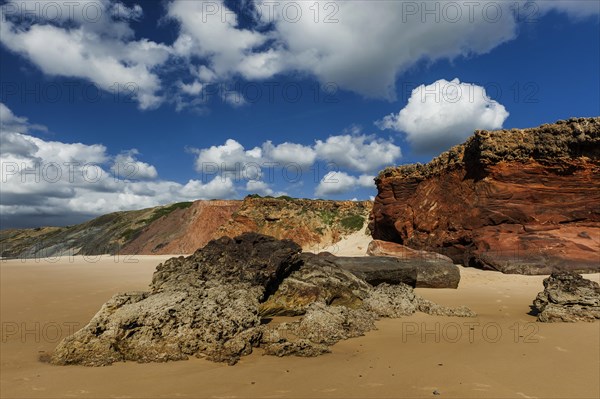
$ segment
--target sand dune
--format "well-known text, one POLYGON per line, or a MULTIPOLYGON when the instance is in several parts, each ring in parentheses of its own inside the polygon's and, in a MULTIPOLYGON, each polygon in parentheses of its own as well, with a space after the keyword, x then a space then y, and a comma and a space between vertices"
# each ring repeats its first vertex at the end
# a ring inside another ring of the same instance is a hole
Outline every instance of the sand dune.
MULTIPOLYGON (((535 294, 542 289, 543 276, 518 276, 461 268, 462 280, 458 290, 416 289, 422 296, 445 305, 468 305, 480 315, 475 319, 442 318, 419 314, 395 320, 380 320, 378 329, 364 337, 341 342, 333 347, 333 353, 317 358, 278 358, 261 355, 260 349, 232 367, 199 359, 161 364, 123 363, 104 368, 64 367, 52 366, 38 361, 39 354, 53 350, 60 337, 85 324, 104 302, 116 292, 146 289, 156 264, 167 257, 134 256, 121 258, 103 257, 92 262, 81 258, 59 259, 56 263, 46 260, 2 261, 0 266, 2 335, 0 374, 1 396, 29 398, 46 397, 196 397, 219 398, 256 397, 340 397, 433 397, 436 390, 444 397, 473 398, 567 398, 600 396, 600 323, 558 324, 538 324, 528 311, 535 294)), ((600 274, 586 276, 599 282, 600 274)))
POLYGON ((338 256, 366 256, 368 246, 372 239, 370 235, 366 234, 364 228, 360 230, 344 237, 339 241, 333 244, 325 246, 320 246, 316 245, 312 246, 308 246, 303 249, 307 252, 311 252, 315 253, 324 252, 329 252, 338 256))

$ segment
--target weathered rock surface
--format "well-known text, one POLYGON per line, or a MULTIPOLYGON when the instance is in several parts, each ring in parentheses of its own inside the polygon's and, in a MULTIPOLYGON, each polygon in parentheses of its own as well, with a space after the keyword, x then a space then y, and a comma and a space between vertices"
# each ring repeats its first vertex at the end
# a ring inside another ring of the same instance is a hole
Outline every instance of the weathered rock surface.
POLYGON ((508 273, 546 274, 563 268, 578 272, 600 272, 600 118, 580 118, 523 130, 478 131, 462 145, 454 147, 425 165, 418 164, 386 169, 376 179, 378 194, 375 200, 370 225, 374 239, 398 243, 415 249, 437 252, 450 257, 455 263, 508 273))
POLYGON ((474 317, 475 315, 471 310, 465 307, 455 308, 450 308, 441 306, 416 295, 411 287, 404 284, 395 285, 381 284, 375 288, 363 302, 363 308, 374 313, 379 317, 394 318, 410 315, 418 311, 432 315, 464 317, 474 317))
POLYGON ((205 357, 209 360, 233 364, 259 346, 269 355, 315 356, 329 352, 328 346, 340 340, 358 336, 374 328, 378 317, 396 317, 422 311, 432 314, 459 316, 473 316, 467 309, 447 309, 416 296, 409 286, 402 284, 396 286, 382 285, 376 288, 338 266, 331 256, 300 254, 301 248, 293 242, 253 233, 247 233, 232 239, 227 237, 212 241, 189 257, 172 258, 157 267, 149 291, 118 294, 108 301, 84 328, 62 341, 52 355, 51 362, 58 365, 78 364, 90 366, 104 366, 119 361, 158 362, 185 359, 189 356, 205 357), (299 320, 278 325, 263 324, 262 315, 304 315, 299 320))
POLYGON ((313 357, 332 352, 327 345, 315 343, 306 339, 300 339, 293 341, 281 338, 279 341, 266 343, 260 346, 264 349, 264 355, 279 356, 279 357, 288 356, 313 357))
POLYGON ((368 331, 376 329, 375 324, 377 316, 373 313, 363 309, 351 309, 344 306, 328 306, 320 302, 316 302, 310 305, 305 315, 299 321, 283 324, 279 329, 285 329, 300 338, 317 344, 332 345, 339 341, 364 335, 368 331))
POLYGON ((152 279, 152 292, 158 292, 168 290, 179 290, 191 287, 199 288, 214 284, 246 284, 252 287, 259 287, 267 296, 278 288, 279 284, 291 271, 300 267, 299 255, 301 251, 300 246, 289 240, 281 240, 255 233, 246 233, 234 238, 224 237, 210 242, 204 247, 189 257, 172 258, 157 267, 152 279))
POLYGON ((384 283, 395 284, 403 283, 415 287, 417 280, 417 269, 413 263, 403 262, 398 259, 390 257, 337 257, 330 255, 325 255, 340 268, 349 272, 364 280, 374 286, 384 283))
POLYGON ((225 237, 211 242, 188 258, 173 258, 158 266, 154 275, 150 292, 121 294, 108 301, 86 327, 61 342, 53 355, 52 362, 56 364, 79 364, 95 366, 107 365, 116 361, 131 360, 142 362, 176 360, 184 359, 191 355, 205 356, 210 360, 234 363, 243 355, 249 354, 260 341, 261 335, 258 311, 259 301, 276 289, 280 281, 298 265, 299 246, 291 241, 280 241, 270 237, 249 233, 233 239, 225 237))
POLYGON ((397 285, 382 284, 372 289, 362 303, 361 308, 348 308, 344 306, 328 306, 321 302, 315 302, 309 306, 304 317, 297 321, 280 325, 278 329, 310 343, 324 345, 332 345, 339 341, 363 335, 367 332, 376 329, 375 322, 378 318, 397 318, 411 315, 418 311, 432 315, 462 317, 476 317, 475 313, 466 307, 452 308, 441 306, 416 295, 411 286, 401 283, 397 285))
POLYGON ((422 259, 418 258, 398 258, 391 256, 345 257, 336 257, 332 255, 324 255, 342 269, 350 272, 374 286, 384 283, 393 284, 403 283, 412 287, 423 288, 457 288, 460 281, 460 270, 450 260, 434 257, 422 259))
POLYGON ((420 250, 416 250, 400 244, 392 242, 377 240, 372 240, 369 244, 367 250, 367 255, 374 256, 387 256, 407 260, 419 260, 446 261, 451 263, 452 259, 439 253, 420 250))
POLYGON ((460 282, 460 271, 458 267, 451 262, 441 261, 425 261, 413 264, 417 271, 417 277, 416 288, 448 288, 457 289, 460 282))
POLYGON ((584 278, 580 275, 570 272, 556 272, 544 280, 544 291, 539 293, 534 301, 534 308, 538 313, 538 320, 542 322, 562 322, 593 321, 600 318, 600 285, 593 281, 584 278))
POLYGON ((327 305, 339 305, 351 308, 357 308, 361 306, 363 300, 372 288, 368 283, 349 272, 339 267, 335 262, 335 256, 327 257, 319 256, 309 253, 304 253, 299 257, 302 264, 299 270, 295 271, 281 283, 277 291, 265 302, 260 305, 260 315, 267 316, 277 315, 282 316, 295 316, 305 314, 310 304, 317 302, 327 305))

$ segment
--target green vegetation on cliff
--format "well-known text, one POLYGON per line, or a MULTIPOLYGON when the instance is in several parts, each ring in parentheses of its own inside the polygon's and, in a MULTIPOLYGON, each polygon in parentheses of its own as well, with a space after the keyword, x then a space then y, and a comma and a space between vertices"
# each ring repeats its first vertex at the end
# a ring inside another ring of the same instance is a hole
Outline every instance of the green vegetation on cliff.
POLYGON ((415 178, 419 180, 438 175, 444 171, 470 164, 472 169, 483 168, 503 161, 514 162, 527 162, 533 159, 543 162, 547 160, 563 160, 581 157, 587 157, 596 160, 600 159, 600 117, 593 118, 575 118, 550 124, 545 124, 535 128, 502 130, 493 131, 481 130, 477 131, 464 143, 451 148, 426 164, 418 163, 386 168, 379 173, 377 180, 389 177, 415 178))
MULTIPOLYGON (((93 255, 123 253, 131 254, 162 253, 156 251, 167 248, 172 241, 196 243, 182 246, 189 251, 197 249, 200 244, 194 237, 201 233, 209 238, 217 238, 225 235, 232 237, 247 231, 256 231, 279 238, 289 238, 303 245, 332 243, 353 232, 361 229, 367 220, 371 207, 371 202, 333 201, 298 199, 282 196, 276 198, 249 195, 242 201, 208 201, 184 202, 136 211, 117 212, 101 216, 82 224, 66 227, 49 227, 30 229, 16 229, 0 231, 0 254, 6 258, 25 257, 48 257, 66 255, 93 255), (211 220, 211 228, 206 223, 207 218, 211 220)), ((170 246, 181 252, 182 245, 170 246)))

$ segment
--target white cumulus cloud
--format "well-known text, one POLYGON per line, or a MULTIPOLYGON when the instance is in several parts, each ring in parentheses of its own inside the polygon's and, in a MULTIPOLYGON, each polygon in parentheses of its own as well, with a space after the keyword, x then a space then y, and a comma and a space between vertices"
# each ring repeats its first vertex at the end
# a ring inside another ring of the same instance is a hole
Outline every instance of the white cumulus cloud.
POLYGON ((303 168, 306 168, 314 164, 317 156, 316 152, 312 147, 299 144, 286 142, 275 146, 271 141, 267 141, 262 146, 265 157, 271 161, 283 164, 296 164, 303 168))
POLYGON ((386 166, 394 165, 401 156, 401 149, 391 141, 364 134, 362 135, 335 135, 328 137, 325 141, 317 140, 311 145, 287 142, 275 144, 271 141, 266 141, 261 145, 248 150, 240 143, 233 139, 229 139, 222 145, 217 145, 202 149, 191 149, 197 154, 195 165, 197 171, 204 174, 222 174, 235 175, 237 179, 258 180, 262 175, 262 168, 284 167, 288 166, 306 170, 318 161, 322 161, 328 164, 329 169, 344 169, 359 172, 364 174, 374 172, 386 166))
POLYGON ((396 146, 392 141, 378 138, 372 135, 341 135, 337 136, 331 136, 324 141, 316 140, 315 149, 320 159, 333 163, 338 167, 345 168, 361 172, 372 172, 377 170, 384 166, 393 165, 397 159, 401 157, 401 151, 400 147, 396 146))
POLYGON ((114 3, 108 0, 75 2, 61 2, 39 1, 27 6, 26 2, 13 0, 2 7, 2 22, 0 26, 0 42, 8 49, 23 56, 48 75, 79 78, 91 82, 101 89, 116 95, 131 96, 138 102, 140 109, 151 109, 160 105, 163 99, 160 93, 162 83, 154 68, 163 63, 170 57, 171 50, 168 46, 144 39, 135 40, 133 32, 126 19, 137 19, 143 14, 139 5, 129 8, 119 3, 114 3), (24 6, 34 10, 31 14, 33 19, 32 23, 26 23, 18 16, 27 15, 23 10, 24 6), (85 18, 85 10, 98 18, 85 18), (49 12, 51 6, 54 12, 49 12))
POLYGON ((247 166, 251 166, 256 165, 262 162, 262 150, 257 147, 247 151, 242 144, 233 139, 228 139, 223 145, 213 146, 203 149, 193 149, 198 155, 195 163, 197 172, 205 173, 215 171, 215 167, 220 172, 235 172, 247 166))
POLYGON ((0 130, 8 131, 12 131, 22 133, 31 130, 47 131, 47 128, 45 126, 36 124, 30 124, 27 118, 23 117, 18 117, 4 104, 0 102, 0 130))
POLYGON ((138 160, 136 157, 139 153, 137 149, 132 149, 116 156, 113 164, 110 168, 114 175, 121 179, 132 180, 143 180, 154 179, 158 177, 157 169, 152 165, 138 160))
POLYGON ((413 90, 406 106, 397 114, 390 114, 375 124, 382 129, 390 129, 405 133, 408 142, 416 153, 434 154, 446 150, 452 146, 461 143, 477 129, 500 129, 509 114, 503 105, 490 98, 483 87, 468 83, 462 83, 457 79, 450 81, 441 79, 429 85, 422 85, 413 90))
MULTIPOLYGON (((241 2, 172 0, 165 1, 163 20, 175 21, 177 30, 175 42, 159 43, 143 37, 132 28, 145 15, 141 5, 112 0, 39 1, 7 0, 3 3, 0 41, 8 50, 20 54, 48 75, 83 79, 106 91, 134 97, 142 110, 156 108, 166 100, 179 110, 187 108, 198 113, 205 110, 196 98, 207 84, 227 84, 240 78, 250 81, 264 81, 284 74, 309 76, 324 84, 328 84, 369 97, 395 99, 396 81, 400 75, 416 65, 484 54, 518 36, 518 22, 541 17, 552 10, 577 18, 598 16, 600 4, 597 0, 480 1, 476 2, 430 1, 289 1, 246 0, 241 2), (176 61, 183 80, 191 83, 171 82, 169 73, 173 70, 168 61, 176 61)), ((237 93, 221 93, 220 99, 233 107, 240 107, 248 103, 237 93)))
POLYGON ((258 194, 263 196, 272 195, 274 192, 266 182, 258 180, 251 180, 249 181, 248 181, 245 188, 249 193, 253 193, 258 194))
POLYGON ((203 83, 215 81, 226 81, 238 76, 248 80, 263 80, 272 78, 278 74, 299 72, 311 75, 323 84, 333 82, 339 87, 370 97, 395 99, 395 82, 398 75, 422 61, 434 62, 440 60, 487 53, 499 45, 516 37, 516 21, 507 3, 488 1, 466 3, 454 2, 450 10, 445 2, 381 1, 345 1, 311 2, 254 0, 243 4, 255 14, 255 24, 241 25, 238 14, 239 9, 231 10, 232 4, 219 0, 210 2, 174 0, 168 3, 167 16, 179 23, 179 34, 173 46, 174 53, 188 61, 203 83), (436 8, 433 13, 427 11, 436 8))
POLYGON ((9 108, 0 102, 0 110, 3 116, 12 116, 9 123, 0 125, 0 163, 2 191, 0 198, 0 215, 3 226, 29 226, 70 224, 110 212, 144 208, 176 202, 200 199, 231 198, 237 195, 232 179, 226 176, 218 176, 208 181, 190 180, 185 184, 157 179, 158 173, 154 166, 138 160, 138 150, 130 150, 112 157, 103 144, 68 143, 47 140, 31 135, 28 131, 28 123, 26 118, 15 116, 9 108))
POLYGON ((375 176, 363 175, 356 177, 340 171, 331 171, 324 176, 315 190, 315 196, 326 196, 342 194, 361 188, 375 188, 374 177, 375 176))

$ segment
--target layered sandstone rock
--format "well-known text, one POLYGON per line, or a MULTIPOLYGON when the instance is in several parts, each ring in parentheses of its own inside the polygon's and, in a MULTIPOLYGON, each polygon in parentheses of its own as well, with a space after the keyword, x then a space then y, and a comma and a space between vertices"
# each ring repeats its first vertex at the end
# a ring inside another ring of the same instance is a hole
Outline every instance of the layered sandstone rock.
POLYGON ((326 246, 336 243, 346 236, 361 230, 365 230, 372 207, 372 201, 338 201, 299 199, 287 197, 273 198, 258 198, 249 196, 244 199, 242 206, 227 219, 223 220, 222 226, 214 233, 214 237, 227 236, 232 237, 247 232, 256 232, 282 239, 290 239, 299 244, 304 248, 318 251, 326 246))
POLYGON ((121 254, 190 254, 208 243, 212 239, 221 237, 216 235, 216 231, 221 227, 223 223, 231 218, 233 214, 243 206, 243 202, 234 200, 213 200, 211 201, 195 201, 188 208, 177 210, 155 221, 134 234, 131 241, 126 242, 120 250, 121 254))
POLYGON ((416 250, 400 244, 392 242, 379 240, 372 240, 369 244, 367 250, 367 254, 371 256, 385 256, 397 258, 405 260, 420 260, 443 261, 452 262, 452 259, 439 253, 420 250, 416 250))
POLYGON ((375 239, 394 242, 416 249, 438 252, 461 264, 510 273, 545 274, 561 268, 579 272, 600 271, 600 118, 580 118, 523 130, 478 131, 462 145, 457 146, 425 165, 418 164, 386 169, 376 179, 378 190, 369 226, 375 239))

